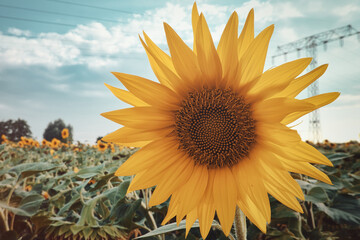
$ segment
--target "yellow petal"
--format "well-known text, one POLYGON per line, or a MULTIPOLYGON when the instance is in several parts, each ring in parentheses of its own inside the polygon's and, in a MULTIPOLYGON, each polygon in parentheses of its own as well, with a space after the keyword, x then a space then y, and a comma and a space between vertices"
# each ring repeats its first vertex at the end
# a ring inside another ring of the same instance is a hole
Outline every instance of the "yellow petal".
POLYGON ((169 221, 174 217, 176 216, 177 212, 177 204, 176 206, 177 200, 173 195, 170 200, 170 201, 167 213, 162 222, 161 225, 163 225, 167 223, 169 221))
POLYGON ((130 146, 129 143, 141 142, 146 141, 155 140, 159 138, 164 137, 171 133, 173 131, 173 127, 158 129, 145 129, 147 130, 141 129, 136 129, 125 127, 123 127, 109 134, 102 138, 104 141, 116 143, 127 146, 130 146))
POLYGON ((197 212, 197 208, 194 208, 186 217, 186 231, 185 238, 187 238, 187 236, 192 226, 196 220, 198 215, 197 212))
POLYGON ((261 213, 257 207, 251 199, 247 196, 242 196, 237 203, 239 207, 251 222, 255 224, 263 233, 266 233, 266 222, 265 218, 261 213))
MULTIPOLYGON (((165 85, 170 85, 170 87, 169 88, 180 94, 185 94, 190 86, 182 79, 177 75, 176 71, 173 66, 172 62, 172 60, 170 65, 167 60, 167 59, 168 58, 164 59, 165 57, 158 53, 153 49, 155 48, 149 48, 144 42, 140 36, 140 40, 148 56, 149 56, 155 61, 154 66, 158 67, 157 72, 158 76, 159 74, 159 81, 165 85)), ((146 34, 145 37, 147 36, 146 34)))
POLYGON ((238 16, 236 12, 233 12, 226 25, 219 42, 217 49, 221 62, 222 68, 222 74, 226 84, 226 82, 230 82, 234 80, 236 75, 238 63, 238 58, 236 49, 238 45, 237 43, 238 39, 237 40, 238 32, 238 16))
POLYGON ((135 96, 135 95, 125 90, 114 87, 109 85, 105 83, 106 87, 119 99, 122 101, 134 106, 148 106, 148 104, 143 101, 135 96))
MULTIPOLYGON (((242 159, 240 163, 232 167, 233 176, 236 180, 236 183, 238 191, 238 200, 245 204, 249 201, 252 201, 258 212, 262 215, 266 222, 270 222, 271 216, 271 212, 269 200, 263 183, 262 172, 258 172, 261 166, 259 166, 259 160, 255 155, 250 159, 242 159)), ((258 151, 255 148, 253 151, 254 152, 258 151)))
POLYGON ((254 104, 253 117, 257 120, 265 122, 279 122, 285 118, 285 117, 291 113, 301 111, 307 111, 312 110, 316 107, 314 105, 305 101, 289 98, 272 98, 254 104))
POLYGON ((150 38, 145 32, 143 32, 145 40, 149 50, 151 50, 151 51, 156 57, 158 59, 165 65, 173 72, 175 73, 176 71, 174 67, 170 56, 160 49, 150 38))
POLYGON ((254 39, 254 9, 251 9, 249 13, 248 14, 247 18, 241 33, 238 40, 238 59, 240 60, 246 50, 247 50, 251 43, 254 39))
POLYGON ((301 141, 295 146, 287 147, 275 145, 268 142, 264 144, 264 148, 268 149, 277 155, 289 160, 293 161, 306 162, 312 163, 323 164, 329 166, 333 166, 333 165, 329 159, 327 158, 316 149, 310 145, 306 143, 301 141))
POLYGON ((303 211, 297 199, 285 189, 280 187, 276 185, 275 186, 270 182, 265 181, 265 186, 269 193, 270 194, 275 198, 288 207, 292 209, 301 213, 303 213, 303 211))
POLYGON ((291 176, 286 170, 282 170, 286 168, 283 165, 281 160, 277 157, 272 154, 268 153, 267 154, 263 154, 263 157, 261 162, 262 164, 264 174, 265 172, 264 181, 270 182, 274 185, 280 186, 286 189, 292 194, 300 199, 304 200, 304 195, 299 185, 291 176), (275 166, 275 165, 280 163, 281 162, 280 167, 282 168, 276 167, 275 166))
POLYGON ((215 170, 210 169, 209 171, 208 184, 202 200, 201 199, 201 203, 198 208, 198 209, 200 232, 203 238, 205 239, 209 232, 214 218, 215 212, 215 208, 213 196, 213 188, 214 182, 215 170))
POLYGON ((237 189, 235 184, 235 180, 232 173, 229 168, 225 167, 223 168, 217 169, 215 173, 214 184, 213 192, 214 202, 217 214, 219 218, 225 236, 229 235, 234 219, 237 199, 237 189))
MULTIPOLYGON (((148 48, 140 37, 140 39, 145 49, 146 53, 148 57, 149 62, 153 71, 160 83, 173 90, 174 90, 172 85, 171 83, 162 69, 157 62, 158 59, 155 59, 149 51, 148 48)), ((145 33, 144 34, 145 36, 145 33)))
POLYGON ((193 171, 194 166, 193 161, 186 157, 182 157, 184 158, 178 159, 170 169, 163 174, 162 179, 158 184, 154 192, 153 193, 149 202, 149 206, 154 206, 160 204, 168 199, 172 193, 182 185, 187 182, 193 171))
POLYGON ((259 94, 259 97, 263 99, 267 97, 271 96, 278 92, 279 92, 289 85, 291 81, 302 72, 303 72, 310 63, 312 59, 310 58, 301 58, 303 59, 298 59, 281 65, 275 68, 273 68, 263 73, 263 74, 254 87, 250 90, 250 94, 259 94))
POLYGON ((326 93, 311 97, 303 100, 304 101, 314 105, 316 107, 315 108, 311 110, 307 110, 303 111, 295 112, 289 115, 282 120, 282 123, 286 125, 309 113, 314 110, 329 104, 334 101, 339 97, 340 93, 336 92, 332 92, 330 93, 326 93))
POLYGON ((287 146, 297 144, 302 140, 296 130, 291 129, 279 123, 271 123, 273 124, 265 123, 261 123, 259 122, 256 127, 257 137, 265 142, 269 141, 279 145, 287 146))
POLYGON ((237 79, 241 79, 239 84, 245 84, 259 77, 263 72, 263 70, 269 42, 272 35, 274 29, 274 25, 271 25, 264 30, 252 41, 250 45, 241 58, 238 73, 237 79))
POLYGON ((177 170, 175 167, 177 162, 183 161, 184 157, 183 153, 179 152, 174 154, 173 151, 168 151, 166 155, 161 153, 160 153, 153 159, 153 163, 151 167, 140 173, 144 174, 137 174, 133 180, 132 180, 128 189, 128 193, 135 190, 148 188, 159 184, 162 180, 167 172, 170 172, 174 174, 177 170), (170 155, 169 152, 173 152, 170 155))
POLYGON ((177 204, 177 219, 178 225, 183 218, 187 214, 198 205, 205 191, 207 185, 208 179, 208 169, 204 166, 195 166, 193 172, 191 176, 188 180, 173 196, 178 199, 177 204))
POLYGON ((215 47, 207 24, 203 14, 201 14, 197 26, 196 39, 197 53, 197 57, 199 65, 203 75, 203 79, 207 81, 203 83, 210 87, 215 87, 217 82, 221 81, 222 74, 222 70, 220 60, 215 47))
POLYGON ((164 111, 151 107, 137 107, 133 108, 122 109, 103 113, 101 115, 115 122, 123 125, 127 127, 139 129, 156 129, 165 128, 169 127, 174 124, 173 116, 171 116, 168 112, 164 111))
POLYGON ((177 152, 177 146, 172 139, 166 138, 162 138, 152 142, 133 154, 130 158, 123 163, 115 173, 116 176, 128 176, 133 175, 139 172, 144 171, 152 166, 156 163, 157 159, 166 159, 166 157, 170 156, 177 152))
POLYGON ((311 177, 319 180, 328 184, 331 184, 332 186, 332 183, 328 176, 315 167, 309 163, 305 162, 295 162, 289 161, 285 159, 283 162, 284 165, 288 170, 289 171, 293 172, 307 175, 311 177))
POLYGON ((199 15, 196 2, 194 2, 192 10, 192 20, 193 36, 194 36, 193 43, 193 51, 196 55, 197 52, 196 45, 197 39, 196 41, 197 24, 199 19, 199 15))
POLYGON ((327 64, 319 66, 310 72, 302 76, 297 78, 289 84, 290 85, 286 88, 280 93, 273 97, 295 97, 304 89, 321 76, 323 75, 323 74, 326 70, 328 66, 328 64, 327 64))
POLYGON ((188 83, 199 84, 200 87, 201 73, 197 61, 196 56, 193 51, 189 48, 172 28, 168 24, 164 23, 164 27, 169 48, 173 63, 176 70, 179 75, 182 79, 187 81, 188 83))
POLYGON ((113 72, 114 76, 118 78, 129 91, 142 100, 148 104, 168 109, 172 109, 177 107, 179 103, 177 102, 179 101, 176 96, 176 93, 171 90, 163 85, 160 84, 138 76, 122 73, 113 72))

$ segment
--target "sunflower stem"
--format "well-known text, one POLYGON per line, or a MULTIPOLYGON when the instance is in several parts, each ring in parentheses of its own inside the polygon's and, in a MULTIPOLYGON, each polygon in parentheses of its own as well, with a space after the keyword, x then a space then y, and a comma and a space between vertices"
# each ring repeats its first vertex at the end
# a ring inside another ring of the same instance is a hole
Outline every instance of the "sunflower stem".
POLYGON ((244 214, 237 205, 236 207, 235 218, 234 223, 235 233, 237 240, 246 240, 247 231, 246 224, 246 218, 244 214))

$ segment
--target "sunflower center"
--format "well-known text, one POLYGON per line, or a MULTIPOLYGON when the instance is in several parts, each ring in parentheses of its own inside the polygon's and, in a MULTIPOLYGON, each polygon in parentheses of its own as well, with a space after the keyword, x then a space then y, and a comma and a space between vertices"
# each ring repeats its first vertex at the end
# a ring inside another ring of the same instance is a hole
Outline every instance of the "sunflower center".
POLYGON ((186 152, 192 157, 196 164, 205 165, 209 168, 219 168, 227 166, 230 167, 234 165, 249 154, 251 148, 255 142, 255 122, 252 117, 250 105, 246 103, 243 97, 238 95, 230 90, 216 89, 203 89, 199 91, 190 92, 175 115, 175 126, 176 132, 179 142, 179 148, 186 152))

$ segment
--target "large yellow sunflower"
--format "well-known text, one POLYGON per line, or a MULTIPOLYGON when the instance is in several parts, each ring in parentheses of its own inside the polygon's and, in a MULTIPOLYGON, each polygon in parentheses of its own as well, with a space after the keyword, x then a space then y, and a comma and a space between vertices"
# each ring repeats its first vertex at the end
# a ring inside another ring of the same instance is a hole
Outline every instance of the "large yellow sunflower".
POLYGON ((199 14, 195 3, 192 13, 194 40, 193 50, 189 48, 169 25, 164 22, 164 26, 171 57, 164 52, 144 33, 145 42, 140 38, 148 56, 152 68, 160 83, 136 76, 123 73, 113 73, 129 91, 106 85, 119 99, 135 107, 103 113, 103 116, 124 126, 118 130, 104 137, 105 141, 142 148, 128 159, 117 171, 115 175, 136 175, 129 187, 129 191, 156 186, 149 205, 157 205, 171 197, 169 208, 164 224, 176 215, 178 223, 186 216, 187 233, 197 218, 202 236, 207 236, 216 212, 225 235, 230 233, 237 205, 261 231, 266 232, 266 224, 270 222, 270 208, 268 193, 290 208, 302 213, 298 198, 304 200, 304 195, 299 185, 291 176, 289 172, 301 173, 330 184, 330 179, 310 163, 333 165, 330 161, 314 148, 301 140, 297 131, 287 126, 300 117, 335 100, 340 94, 336 92, 323 94, 302 100, 294 99, 299 93, 323 74, 328 65, 323 65, 306 74, 299 76, 311 62, 311 58, 302 58, 263 72, 267 50, 274 26, 269 26, 254 38, 254 12, 250 11, 242 31, 238 35, 238 16, 236 12, 232 14, 223 32, 217 48, 215 47, 203 14, 199 14))

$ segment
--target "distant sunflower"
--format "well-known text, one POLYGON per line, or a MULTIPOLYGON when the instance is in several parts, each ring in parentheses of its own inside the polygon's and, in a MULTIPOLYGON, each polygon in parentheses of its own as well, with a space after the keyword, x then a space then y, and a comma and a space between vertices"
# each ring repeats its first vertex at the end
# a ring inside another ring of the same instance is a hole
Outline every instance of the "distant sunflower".
POLYGON ((97 143, 97 147, 99 151, 105 151, 107 148, 107 144, 104 143, 99 140, 97 143))
POLYGON ((59 147, 61 142, 59 142, 61 141, 55 138, 53 138, 51 142, 51 146, 52 148, 56 148, 59 147))
POLYGON ((19 141, 18 144, 19 147, 23 148, 24 146, 24 145, 23 141, 19 141))
POLYGON ((69 137, 69 130, 66 128, 64 128, 61 133, 63 139, 65 139, 69 137))
POLYGON ((24 138, 23 141, 24 144, 27 145, 32 145, 33 140, 28 138, 24 138))
POLYGON ((34 140, 32 144, 32 146, 39 148, 40 146, 39 142, 35 140, 34 140))
POLYGON ((263 72, 268 45, 275 26, 271 25, 254 38, 254 13, 251 9, 242 31, 238 36, 238 16, 236 12, 232 14, 223 32, 216 49, 203 14, 199 14, 195 3, 191 14, 194 36, 194 46, 192 51, 168 24, 163 23, 171 56, 163 52, 144 32, 145 42, 140 38, 148 56, 152 68, 160 83, 136 76, 122 73, 113 73, 129 91, 106 85, 119 99, 135 107, 103 113, 103 116, 124 126, 118 130, 104 137, 104 141, 143 148, 134 154, 115 172, 116 176, 136 174, 129 187, 129 191, 156 186, 150 201, 150 206, 159 204, 171 198, 168 212, 163 224, 176 215, 178 223, 186 216, 187 233, 197 218, 203 238, 207 236, 216 212, 225 235, 230 233, 237 205, 245 214, 261 231, 266 232, 266 225, 271 220, 268 193, 290 208, 302 213, 302 209, 297 199, 305 199, 299 184, 291 177, 290 172, 305 174, 330 184, 330 178, 309 163, 332 165, 330 161, 313 147, 301 141, 297 131, 287 126, 298 118, 335 100, 340 93, 327 93, 301 100, 295 99, 297 95, 325 72, 327 65, 323 65, 302 76, 298 77, 311 62, 311 58, 304 58, 290 62, 263 72))
POLYGON ((45 139, 43 139, 41 143, 42 146, 47 146, 48 145, 48 141, 45 139))

